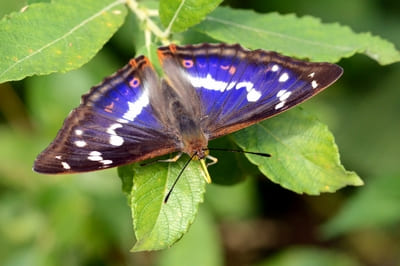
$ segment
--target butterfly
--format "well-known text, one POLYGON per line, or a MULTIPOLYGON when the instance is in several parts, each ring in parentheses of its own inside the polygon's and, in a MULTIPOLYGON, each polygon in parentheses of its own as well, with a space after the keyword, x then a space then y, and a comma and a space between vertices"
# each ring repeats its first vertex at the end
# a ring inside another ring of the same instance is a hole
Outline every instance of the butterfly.
POLYGON ((174 152, 185 153, 202 161, 208 156, 208 141, 236 131, 278 114, 312 97, 333 83, 342 75, 343 71, 340 66, 328 63, 315 63, 297 60, 274 52, 261 50, 248 50, 237 44, 205 44, 179 46, 173 44, 158 48, 157 52, 164 74, 163 78, 159 77, 148 58, 141 56, 131 59, 129 63, 98 85, 93 87, 88 94, 82 96, 81 104, 69 114, 54 140, 35 160, 34 167, 35 172, 50 174, 84 172, 119 166, 152 158, 174 152))

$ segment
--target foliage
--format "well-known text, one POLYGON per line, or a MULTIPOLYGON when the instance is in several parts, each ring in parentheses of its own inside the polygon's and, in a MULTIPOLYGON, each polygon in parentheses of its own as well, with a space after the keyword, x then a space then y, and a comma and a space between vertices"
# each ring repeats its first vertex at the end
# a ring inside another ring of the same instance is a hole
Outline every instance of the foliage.
MULTIPOLYGON (((69 264, 93 264, 106 259, 116 266, 119 262, 143 264, 142 256, 124 253, 132 242, 125 200, 118 191, 114 170, 71 177, 49 177, 32 174, 29 167, 38 151, 48 143, 69 111, 78 104, 78 96, 122 65, 135 50, 148 55, 154 63, 154 47, 172 40, 182 43, 209 41, 220 42, 239 42, 246 47, 276 50, 290 56, 335 62, 360 52, 384 65, 400 61, 400 54, 390 42, 369 33, 355 33, 348 27, 333 23, 322 23, 318 18, 323 13, 315 10, 316 17, 257 12, 217 6, 220 1, 160 1, 158 20, 153 9, 159 3, 146 1, 141 5, 134 1, 109 0, 95 1, 58 1, 30 4, 27 8, 4 16, 0 23, 0 78, 1 82, 21 79, 28 76, 70 71, 70 73, 28 78, 23 82, 11 82, 0 85, 3 100, 0 105, 4 123, 0 124, 0 144, 2 148, 0 171, 0 223, 2 227, 0 257, 7 265, 22 264, 38 265, 69 264), (24 87, 24 102, 20 101, 11 87, 24 87), (97 53, 119 28, 117 35, 106 48, 97 53)), ((305 105, 310 112, 296 109, 216 142, 230 146, 236 143, 245 150, 269 152, 280 155, 267 159, 248 156, 251 165, 240 155, 219 156, 221 162, 209 169, 218 184, 236 183, 245 176, 250 180, 232 187, 207 186, 206 204, 201 205, 200 214, 190 231, 178 244, 160 255, 160 265, 191 264, 197 254, 202 254, 208 265, 221 265, 222 255, 214 219, 219 216, 223 228, 228 228, 226 220, 241 221, 261 214, 263 205, 275 204, 281 213, 285 210, 285 200, 275 194, 271 201, 264 202, 266 195, 258 195, 257 182, 283 195, 288 193, 257 177, 265 175, 278 184, 300 193, 317 194, 328 191, 333 192, 346 185, 360 185, 361 181, 355 173, 346 171, 340 163, 337 147, 329 130, 311 114, 317 114, 326 121, 344 147, 343 157, 347 165, 369 178, 374 174, 376 178, 347 202, 341 199, 345 194, 338 193, 317 199, 305 197, 317 217, 334 217, 332 210, 323 208, 327 197, 343 203, 344 209, 321 229, 325 239, 377 228, 391 228, 399 223, 397 207, 400 200, 397 194, 399 171, 391 160, 380 159, 389 169, 363 162, 363 154, 355 152, 358 148, 375 147, 368 126, 374 120, 382 122, 374 113, 365 117, 362 111, 378 105, 382 111, 396 103, 390 95, 378 102, 374 92, 390 92, 389 88, 398 82, 398 64, 384 71, 363 57, 341 60, 346 71, 344 81, 328 90, 326 94, 305 105), (361 74, 352 84, 348 72, 361 74), (240 158, 237 163, 225 162, 225 157, 240 158), (365 129, 361 130, 355 125, 365 120, 365 129), (360 105, 361 99, 368 99, 367 107, 360 105), (346 135, 346 129, 354 128, 352 136, 346 135), (375 82, 358 83, 363 77, 375 82), (356 112, 352 120, 346 112, 356 112), (367 77, 362 70, 376 74, 367 77), (323 105, 316 105, 314 101, 323 101, 323 105), (279 156, 287 158, 278 163, 279 156), (356 64, 361 70, 353 69, 356 64)), ((184 173, 167 204, 163 204, 165 194, 187 158, 183 157, 177 164, 157 164, 144 167, 136 165, 118 169, 132 212, 136 242, 134 251, 160 249, 171 245, 185 234, 194 220, 203 197, 205 186, 200 167, 193 162, 184 173)), ((285 247, 286 251, 259 264, 290 265, 290 261, 329 261, 337 255, 348 265, 357 265, 354 259, 340 253, 338 245, 326 253, 316 250, 285 247)), ((392 138, 390 150, 400 146, 397 139, 392 138)), ((398 120, 398 111, 395 107, 388 115, 398 120)), ((378 259, 365 255, 365 260, 375 264, 378 259)), ((389 130, 399 124, 388 119, 389 130)), ((395 253, 381 258, 396 260, 395 253)), ((229 232, 235 236, 240 230, 229 232)), ((399 247, 400 240, 392 248, 399 247)))
POLYGON ((104 44, 121 25, 126 14, 126 9, 123 5, 124 1, 95 1, 87 0, 85 1, 61 1, 53 3, 40 3, 29 6, 23 12, 13 13, 2 20, 0 24, 0 39, 8 41, 2 43, 1 54, 2 60, 0 66, 0 82, 11 80, 17 80, 35 74, 48 74, 54 72, 63 72, 78 68, 92 58, 104 44), (33 34, 32 28, 36 29, 33 34))

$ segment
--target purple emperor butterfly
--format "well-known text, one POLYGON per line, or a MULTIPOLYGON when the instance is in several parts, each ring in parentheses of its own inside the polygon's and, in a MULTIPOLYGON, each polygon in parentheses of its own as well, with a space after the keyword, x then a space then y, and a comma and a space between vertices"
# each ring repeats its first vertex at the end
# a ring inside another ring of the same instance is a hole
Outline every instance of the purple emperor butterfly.
POLYGON ((206 44, 179 46, 172 44, 158 49, 158 56, 165 74, 163 78, 158 77, 149 60, 144 55, 133 59, 124 67, 98 85, 92 88, 90 92, 82 97, 82 102, 66 119, 55 139, 37 158, 34 164, 34 171, 50 174, 83 172, 118 166, 151 158, 174 152, 183 152, 202 160, 208 155, 208 141, 249 126, 282 112, 312 97, 336 81, 342 75, 343 69, 335 64, 305 62, 264 50, 246 50, 238 44, 206 44))

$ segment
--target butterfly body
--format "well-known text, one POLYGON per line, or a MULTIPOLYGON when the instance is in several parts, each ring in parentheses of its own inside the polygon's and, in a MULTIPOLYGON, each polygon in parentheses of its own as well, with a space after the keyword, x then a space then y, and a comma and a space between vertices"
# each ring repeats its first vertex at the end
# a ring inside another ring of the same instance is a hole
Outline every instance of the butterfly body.
MULTIPOLYGON (((167 81, 163 80, 161 86, 163 94, 163 98, 168 104, 167 106, 163 106, 159 111, 159 113, 166 113, 165 117, 159 119, 163 119, 165 124, 169 126, 168 131, 175 133, 176 145, 180 151, 187 153, 191 156, 195 154, 197 158, 201 159, 206 156, 205 151, 207 148, 208 138, 203 131, 201 125, 201 121, 200 110, 196 110, 196 106, 200 106, 198 100, 199 100, 195 95, 191 102, 184 100, 186 99, 178 94, 172 86, 169 85, 167 81)), ((155 109, 158 109, 156 104, 152 103, 155 109)))
POLYGON ((102 169, 139 161, 178 151, 183 152, 200 159, 207 156, 208 141, 246 127, 291 108, 318 93, 338 79, 342 73, 342 69, 337 65, 326 63, 311 63, 283 56, 276 53, 261 50, 249 51, 239 45, 217 44, 200 44, 183 46, 172 45, 159 48, 158 55, 164 71, 164 78, 159 78, 148 59, 143 56, 132 59, 130 63, 111 76, 107 78, 99 85, 92 88, 90 92, 82 97, 81 105, 72 111, 65 121, 54 141, 37 157, 34 166, 35 171, 49 174, 80 172, 102 169))

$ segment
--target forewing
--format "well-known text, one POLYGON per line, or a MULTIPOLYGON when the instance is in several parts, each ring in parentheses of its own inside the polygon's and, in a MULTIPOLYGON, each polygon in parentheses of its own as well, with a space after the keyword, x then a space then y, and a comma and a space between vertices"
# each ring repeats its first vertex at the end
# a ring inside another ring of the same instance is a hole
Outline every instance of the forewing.
POLYGON ((160 83, 158 78, 147 58, 142 56, 130 61, 130 63, 111 76, 105 79, 101 85, 93 87, 89 93, 83 96, 81 105, 70 113, 54 141, 35 159, 34 170, 38 172, 51 174, 89 171, 113 167, 162 155, 176 150, 175 142, 166 129, 159 121, 158 117, 149 100, 149 92, 154 93, 159 89, 160 83))
POLYGON ((197 45, 178 46, 172 45, 159 48, 159 56, 161 61, 175 62, 169 65, 169 75, 173 74, 191 84, 189 90, 195 90, 201 104, 202 128, 208 134, 210 139, 233 132, 284 111, 302 102, 320 92, 338 79, 343 71, 338 65, 327 63, 315 63, 298 60, 275 53, 261 50, 250 51, 243 48, 239 45, 215 44, 201 44, 197 45))

